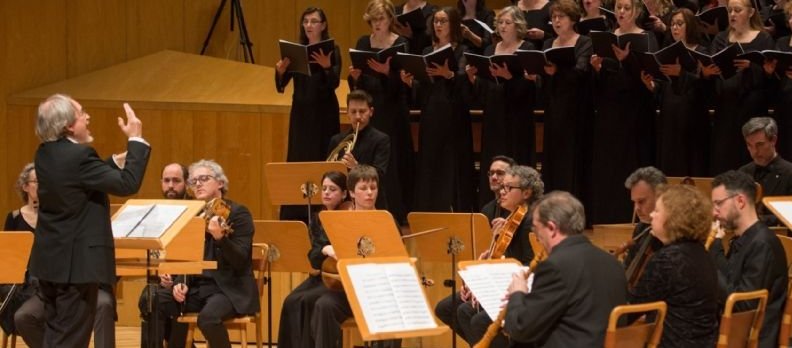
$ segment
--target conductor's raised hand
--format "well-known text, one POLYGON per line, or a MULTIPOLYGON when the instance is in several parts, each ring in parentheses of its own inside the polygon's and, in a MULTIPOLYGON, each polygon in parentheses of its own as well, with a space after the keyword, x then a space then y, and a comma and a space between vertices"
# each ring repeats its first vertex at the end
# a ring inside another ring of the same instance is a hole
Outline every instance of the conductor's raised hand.
POLYGON ((126 115, 126 122, 124 122, 124 118, 118 117, 117 121, 119 126, 124 133, 129 137, 142 137, 142 122, 136 116, 134 111, 128 103, 123 104, 126 115))
POLYGON ((186 284, 180 283, 173 286, 173 288, 172 293, 175 301, 181 303, 185 301, 188 290, 188 286, 186 284))

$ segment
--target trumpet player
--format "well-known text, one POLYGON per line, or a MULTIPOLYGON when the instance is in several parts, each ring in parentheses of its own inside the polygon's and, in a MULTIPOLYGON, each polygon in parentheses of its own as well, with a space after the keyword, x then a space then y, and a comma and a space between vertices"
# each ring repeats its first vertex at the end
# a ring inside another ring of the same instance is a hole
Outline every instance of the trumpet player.
MULTIPOLYGON (((328 160, 337 160, 343 162, 346 167, 351 170, 361 164, 369 165, 375 168, 380 178, 385 178, 387 173, 390 161, 390 139, 388 135, 369 125, 370 120, 374 115, 373 100, 369 94, 362 90, 356 90, 349 93, 347 97, 347 112, 352 126, 351 130, 337 134, 331 138, 329 146, 329 155, 328 160)), ((376 203, 377 209, 387 209, 384 187, 381 187, 376 203)))

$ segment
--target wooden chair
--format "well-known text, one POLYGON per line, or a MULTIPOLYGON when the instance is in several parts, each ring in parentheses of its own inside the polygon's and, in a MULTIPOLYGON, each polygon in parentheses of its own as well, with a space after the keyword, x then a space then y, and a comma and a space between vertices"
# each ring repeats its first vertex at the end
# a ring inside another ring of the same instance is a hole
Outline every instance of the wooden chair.
POLYGON ((627 347, 647 347, 652 348, 657 347, 660 341, 663 329, 663 325, 667 309, 667 304, 663 301, 658 301, 649 303, 617 306, 611 312, 605 338, 604 348, 627 347), (633 313, 653 312, 654 311, 658 313, 654 322, 650 323, 643 322, 624 327, 617 328, 619 318, 623 315, 633 313))
POLYGON ((743 347, 754 348, 758 346, 759 335, 764 317, 768 295, 768 291, 765 289, 748 292, 736 292, 729 295, 721 318, 717 348, 732 348, 743 347), (733 308, 735 304, 740 301, 748 301, 757 299, 759 303, 756 309, 747 311, 734 313, 733 308))
MULTIPOLYGON (((782 319, 779 334, 779 340, 778 338, 779 347, 789 347, 790 336, 792 335, 792 300, 789 299, 792 298, 792 274, 790 274, 787 293, 787 300, 782 315, 782 319)), ((789 266, 792 265, 792 238, 784 236, 777 235, 784 249, 786 255, 788 270, 792 271, 789 266)))
MULTIPOLYGON (((247 348, 247 325, 253 323, 255 328, 256 340, 256 348, 263 348, 263 343, 262 332, 263 328, 262 319, 262 315, 259 310, 256 314, 228 319, 223 323, 228 327, 235 327, 239 329, 240 333, 240 342, 242 348, 247 348)), ((257 289, 260 299, 264 293, 263 288, 266 275, 268 248, 267 244, 259 243, 254 243, 252 255, 257 289)), ((189 313, 181 316, 176 320, 180 323, 184 323, 188 324, 188 331, 186 339, 186 347, 191 347, 193 343, 195 329, 198 317, 197 313, 189 313)))
POLYGON ((10 337, 10 341, 11 343, 10 348, 14 348, 16 347, 17 335, 15 334, 8 335, 5 331, 1 330, 0 331, 2 331, 2 348, 8 348, 9 337, 10 337))

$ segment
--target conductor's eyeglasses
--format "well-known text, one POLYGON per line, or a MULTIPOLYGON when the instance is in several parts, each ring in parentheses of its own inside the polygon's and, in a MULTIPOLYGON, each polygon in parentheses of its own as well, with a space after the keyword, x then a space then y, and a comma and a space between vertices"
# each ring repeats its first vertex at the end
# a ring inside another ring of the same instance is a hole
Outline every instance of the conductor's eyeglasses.
POLYGON ((191 178, 186 182, 191 186, 195 186, 199 183, 203 184, 207 182, 212 179, 215 179, 215 177, 211 175, 199 175, 199 176, 192 178, 191 178))

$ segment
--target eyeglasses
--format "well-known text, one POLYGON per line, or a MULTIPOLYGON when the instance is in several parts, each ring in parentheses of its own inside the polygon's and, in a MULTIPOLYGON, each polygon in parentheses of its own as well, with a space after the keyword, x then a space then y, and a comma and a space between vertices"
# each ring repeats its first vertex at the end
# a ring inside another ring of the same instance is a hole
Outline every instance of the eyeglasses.
POLYGON ((449 20, 447 19, 436 19, 432 22, 436 25, 443 25, 449 23, 449 20))
POLYGON ((215 179, 215 177, 211 175, 201 175, 193 178, 191 178, 186 182, 191 186, 195 186, 199 183, 203 184, 209 181, 210 180, 215 179))
POLYGON ((504 170, 491 170, 487 172, 488 176, 491 177, 494 175, 498 177, 501 177, 506 174, 504 170))
POLYGON ((566 18, 569 16, 565 14, 554 14, 552 15, 551 16, 551 20, 561 19, 566 18))
POLYGON ((317 20, 305 20, 301 23, 304 25, 317 25, 323 23, 323 21, 317 20))
POLYGON ((508 193, 515 189, 522 190, 522 187, 518 186, 514 186, 503 184, 505 185, 501 185, 500 190, 501 191, 507 193, 508 193))
POLYGON ((685 26, 686 23, 683 21, 674 21, 672 22, 671 23, 671 27, 681 27, 685 26))
POLYGON ((737 196, 737 194, 734 194, 730 195, 725 198, 718 200, 713 200, 713 206, 718 209, 727 201, 737 196))

